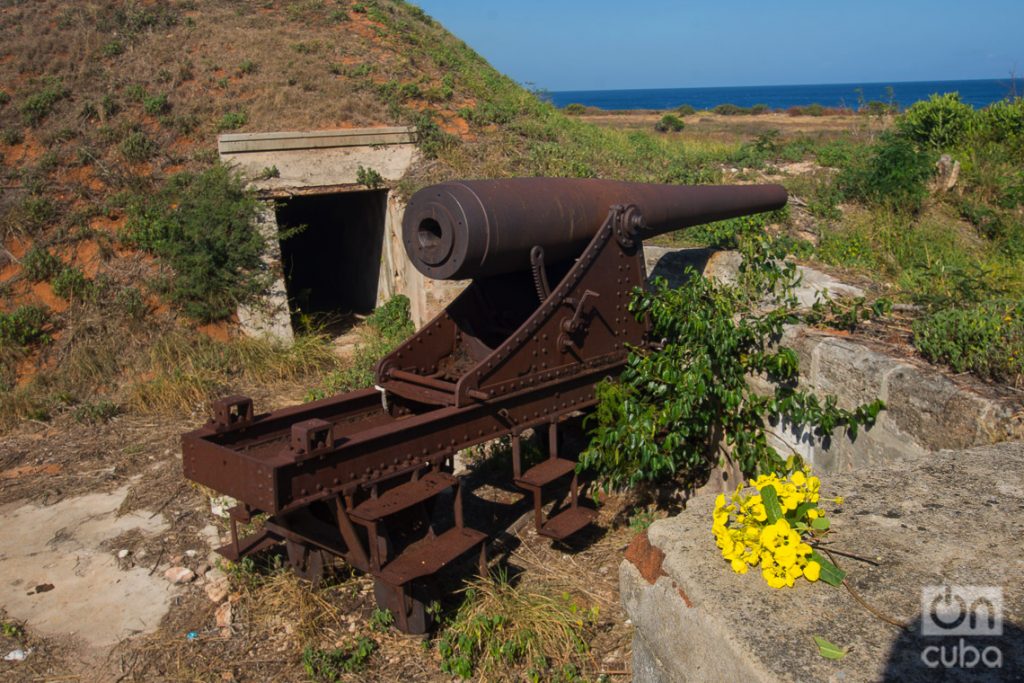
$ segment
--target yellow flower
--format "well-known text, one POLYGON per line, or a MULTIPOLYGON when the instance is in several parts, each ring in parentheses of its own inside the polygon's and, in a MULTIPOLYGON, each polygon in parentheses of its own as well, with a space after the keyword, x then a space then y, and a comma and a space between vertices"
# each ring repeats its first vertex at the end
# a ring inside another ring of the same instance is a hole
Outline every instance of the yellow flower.
POLYGON ((811 508, 807 510, 807 515, 808 519, 812 521, 820 516, 821 516, 821 512, 816 508, 811 508))
POLYGON ((820 576, 820 570, 821 568, 819 563, 815 561, 809 561, 803 569, 803 576, 809 581, 813 582, 818 580, 820 576))
POLYGON ((791 480, 794 485, 798 487, 803 487, 807 482, 807 478, 804 472, 798 470, 791 475, 791 480))
POLYGON ((731 559, 731 567, 735 573, 739 574, 743 574, 747 573, 748 569, 748 565, 745 561, 737 559, 731 559))

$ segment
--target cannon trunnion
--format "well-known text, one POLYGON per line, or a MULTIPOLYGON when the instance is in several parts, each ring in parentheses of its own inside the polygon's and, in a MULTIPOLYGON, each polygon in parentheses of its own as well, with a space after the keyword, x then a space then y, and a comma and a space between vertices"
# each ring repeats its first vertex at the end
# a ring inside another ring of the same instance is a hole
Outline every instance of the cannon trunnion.
POLYGON ((256 416, 250 398, 234 396, 216 402, 210 423, 182 437, 185 477, 239 500, 230 513, 233 542, 219 551, 232 561, 284 543, 291 567, 316 582, 333 555, 374 576, 378 603, 392 612, 401 630, 423 633, 429 626, 428 604, 434 593, 431 577, 445 566, 473 552, 485 572, 487 535, 463 517, 461 479, 453 474, 453 457, 457 451, 505 436, 511 437, 512 461, 507 478, 532 496, 536 531, 547 538, 564 539, 592 522, 595 512, 582 503, 575 461, 558 452, 560 423, 595 404, 595 383, 620 373, 631 345, 644 345, 648 328, 627 310, 633 289, 645 285, 642 238, 690 225, 782 207, 787 197, 779 186, 687 187, 633 184, 610 181, 535 178, 446 183, 421 190, 410 199, 402 234, 412 263, 430 277, 474 279, 444 311, 378 363, 376 386, 256 416), (547 457, 531 467, 524 467, 521 434, 530 429, 547 429, 547 457), (262 531, 240 539, 236 527, 260 511, 269 515, 262 531), (546 517, 543 499, 554 489, 565 493, 546 517))

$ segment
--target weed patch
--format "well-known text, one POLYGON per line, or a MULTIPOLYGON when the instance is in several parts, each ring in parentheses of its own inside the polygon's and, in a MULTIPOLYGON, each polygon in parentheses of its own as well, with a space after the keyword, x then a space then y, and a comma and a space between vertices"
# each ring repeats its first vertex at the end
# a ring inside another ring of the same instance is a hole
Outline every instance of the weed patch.
POLYGON ((156 196, 134 196, 128 200, 128 242, 155 255, 174 273, 166 285, 168 299, 191 318, 203 322, 222 319, 232 314, 238 305, 251 302, 266 289, 271 279, 262 260, 264 241, 255 226, 257 202, 245 188, 243 180, 224 166, 217 165, 199 174, 184 173, 175 175, 156 196))
POLYGON ((504 572, 495 576, 474 580, 466 590, 464 602, 442 633, 438 643, 442 670, 465 679, 485 680, 551 680, 564 670, 573 670, 588 650, 587 631, 597 620, 597 610, 582 607, 565 594, 557 596, 511 584, 504 572))

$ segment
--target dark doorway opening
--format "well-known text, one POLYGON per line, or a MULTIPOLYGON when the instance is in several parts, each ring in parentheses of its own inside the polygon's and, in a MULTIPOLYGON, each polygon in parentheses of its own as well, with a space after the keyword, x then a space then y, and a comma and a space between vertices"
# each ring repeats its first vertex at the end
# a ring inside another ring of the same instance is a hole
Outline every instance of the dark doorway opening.
POLYGON ((351 325, 356 317, 370 313, 376 306, 385 225, 387 190, 291 197, 277 203, 276 214, 279 229, 282 235, 281 252, 287 294, 294 324, 312 319, 339 331, 351 325))

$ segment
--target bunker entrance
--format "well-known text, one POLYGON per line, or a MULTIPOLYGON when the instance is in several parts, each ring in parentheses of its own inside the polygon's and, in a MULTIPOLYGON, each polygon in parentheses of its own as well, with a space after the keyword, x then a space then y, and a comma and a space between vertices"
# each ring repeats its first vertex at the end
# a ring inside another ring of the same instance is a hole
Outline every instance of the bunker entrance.
POLYGON ((290 311, 294 325, 309 315, 338 333, 351 326, 357 317, 372 312, 377 301, 385 225, 387 192, 383 190, 298 196, 279 201, 276 207, 276 217, 281 236, 281 256, 290 311))

